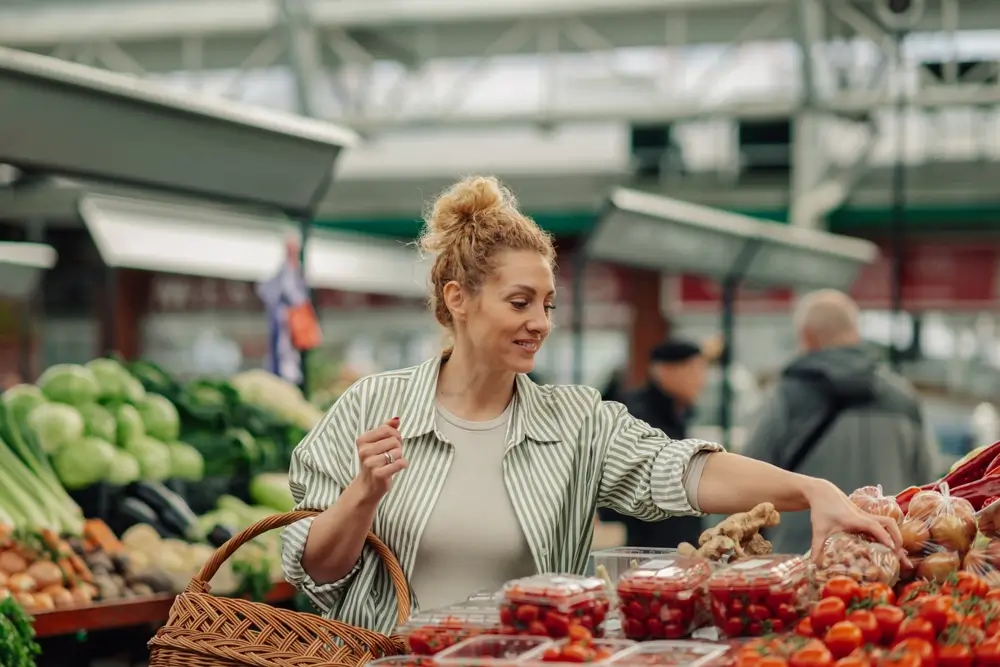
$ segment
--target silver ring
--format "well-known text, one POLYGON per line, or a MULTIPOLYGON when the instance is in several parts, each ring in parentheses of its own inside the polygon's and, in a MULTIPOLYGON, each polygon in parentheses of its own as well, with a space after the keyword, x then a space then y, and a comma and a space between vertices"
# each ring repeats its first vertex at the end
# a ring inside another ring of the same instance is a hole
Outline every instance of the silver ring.
POLYGON ((386 459, 386 464, 389 465, 393 463, 394 462, 394 458, 391 453, 392 452, 384 452, 384 456, 386 459))

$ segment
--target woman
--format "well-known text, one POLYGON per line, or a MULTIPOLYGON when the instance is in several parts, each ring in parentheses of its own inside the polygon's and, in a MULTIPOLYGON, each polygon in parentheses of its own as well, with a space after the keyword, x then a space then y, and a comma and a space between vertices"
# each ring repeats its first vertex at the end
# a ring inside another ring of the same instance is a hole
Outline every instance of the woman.
POLYGON ((363 541, 371 529, 395 552, 411 585, 415 605, 425 609, 461 600, 474 590, 499 587, 505 580, 537 572, 582 572, 587 564, 594 512, 599 505, 650 521, 674 515, 731 514, 768 501, 784 512, 812 509, 816 546, 837 530, 861 531, 897 549, 901 541, 896 524, 863 514, 833 485, 725 452, 718 445, 698 440, 671 441, 665 434, 630 416, 621 404, 602 401, 597 391, 583 386, 538 386, 526 376, 552 327, 550 313, 555 306, 552 239, 517 209, 513 196, 493 178, 475 177, 456 184, 436 201, 420 243, 437 257, 430 273, 434 316, 452 335, 454 347, 416 367, 363 378, 344 394, 294 453, 289 479, 298 507, 324 510, 319 516, 292 525, 284 533, 283 562, 287 579, 306 593, 326 616, 389 633, 395 622, 394 593, 387 572, 363 541))

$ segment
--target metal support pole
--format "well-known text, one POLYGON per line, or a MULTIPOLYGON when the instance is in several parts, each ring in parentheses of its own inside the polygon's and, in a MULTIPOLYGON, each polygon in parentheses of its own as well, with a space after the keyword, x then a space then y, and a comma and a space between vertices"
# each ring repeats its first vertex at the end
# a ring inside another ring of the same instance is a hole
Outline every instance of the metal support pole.
POLYGON ((304 116, 315 117, 321 115, 318 106, 317 87, 322 77, 323 65, 320 45, 307 6, 300 0, 279 0, 279 8, 284 28, 289 38, 289 51, 291 68, 295 81, 295 92, 298 112, 304 116))
POLYGON ((585 300, 584 295, 585 273, 587 262, 586 255, 584 250, 585 244, 581 244, 580 248, 574 253, 573 260, 572 289, 572 317, 571 326, 573 339, 572 344, 573 357, 572 366, 572 383, 582 385, 584 376, 583 370, 584 356, 584 314, 585 300))
POLYGON ((118 272, 117 268, 105 265, 103 272, 104 283, 103 288, 104 295, 103 322, 103 356, 115 356, 117 352, 118 340, 116 328, 117 320, 119 315, 117 307, 118 287, 118 272))
POLYGON ((892 212, 890 234, 890 241, 892 256, 891 287, 892 328, 893 334, 890 349, 890 361, 894 370, 899 371, 902 361, 903 351, 898 343, 900 330, 902 323, 903 301, 902 289, 904 265, 904 242, 906 219, 906 184, 907 168, 905 162, 905 147, 907 136, 905 118, 906 105, 901 74, 903 68, 902 49, 904 33, 898 31, 895 36, 896 42, 896 61, 897 85, 901 87, 896 92, 895 117, 897 139, 892 184, 892 212))
POLYGON ((729 375, 733 358, 732 352, 735 328, 735 305, 738 289, 759 247, 759 241, 749 241, 740 252, 729 275, 723 279, 721 301, 721 332, 723 339, 723 347, 720 359, 720 408, 719 420, 722 431, 722 445, 728 449, 731 445, 732 413, 733 393, 729 375))

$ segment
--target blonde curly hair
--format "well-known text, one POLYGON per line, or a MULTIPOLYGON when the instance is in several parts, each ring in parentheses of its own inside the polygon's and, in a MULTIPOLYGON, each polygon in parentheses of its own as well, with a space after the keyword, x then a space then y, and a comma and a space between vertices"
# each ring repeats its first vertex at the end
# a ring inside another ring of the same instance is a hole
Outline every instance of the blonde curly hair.
POLYGON ((457 182, 439 196, 425 217, 425 226, 419 240, 420 247, 435 257, 430 274, 430 306, 438 322, 448 330, 454 326, 452 315, 444 302, 443 291, 446 284, 454 280, 471 294, 475 294, 496 268, 496 256, 504 250, 531 250, 539 253, 555 268, 555 252, 552 237, 518 209, 515 196, 493 176, 472 176, 457 182))

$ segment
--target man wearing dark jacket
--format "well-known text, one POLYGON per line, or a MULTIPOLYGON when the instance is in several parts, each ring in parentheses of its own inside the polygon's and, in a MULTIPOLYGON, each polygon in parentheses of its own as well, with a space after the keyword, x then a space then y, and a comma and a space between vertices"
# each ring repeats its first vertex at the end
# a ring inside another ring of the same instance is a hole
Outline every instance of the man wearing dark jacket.
MULTIPOLYGON (((922 485, 937 477, 937 446, 931 429, 926 425, 917 395, 905 379, 889 370, 863 347, 858 327, 858 307, 846 294, 833 290, 822 290, 805 295, 796 311, 795 321, 801 352, 783 371, 773 396, 766 401, 740 453, 796 472, 829 480, 846 493, 865 486, 881 484, 885 494, 894 494, 911 485, 922 485)), ((781 524, 768 533, 776 553, 803 553, 812 546, 809 512, 782 515, 781 524)))
MULTIPOLYGON (((692 408, 705 385, 707 376, 708 360, 702 353, 701 347, 688 341, 671 340, 657 346, 651 353, 649 383, 640 389, 612 398, 625 404, 632 415, 663 431, 672 439, 685 439, 692 408)), ((627 545, 634 547, 675 547, 681 542, 696 543, 702 529, 701 519, 697 517, 677 517, 655 522, 646 522, 603 508, 598 512, 601 521, 622 522, 627 528, 627 545)))

